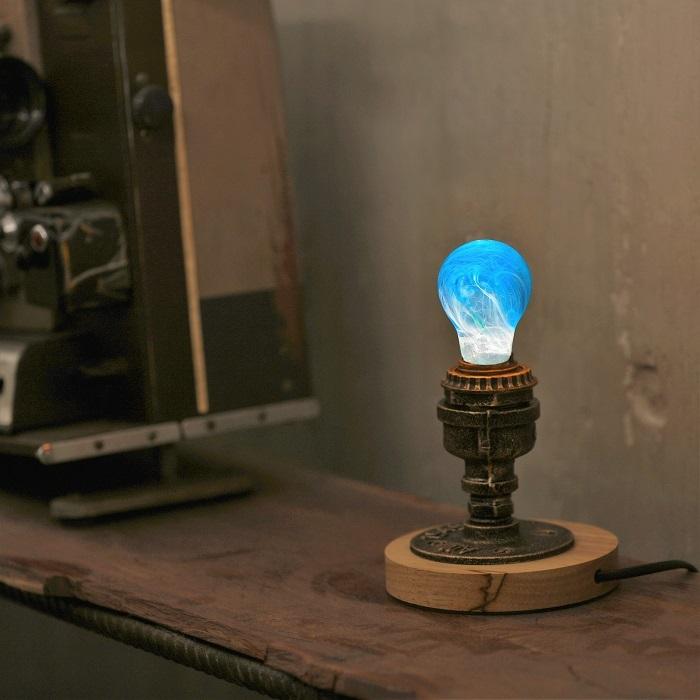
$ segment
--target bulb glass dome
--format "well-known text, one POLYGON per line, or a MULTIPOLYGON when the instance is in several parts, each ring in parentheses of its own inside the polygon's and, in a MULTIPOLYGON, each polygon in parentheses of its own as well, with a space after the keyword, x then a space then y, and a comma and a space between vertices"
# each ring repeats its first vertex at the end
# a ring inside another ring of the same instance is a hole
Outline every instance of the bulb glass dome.
POLYGON ((451 252, 441 266, 438 277, 438 294, 445 312, 457 331, 462 358, 467 362, 479 365, 491 365, 507 361, 511 355, 515 329, 525 311, 531 295, 531 275, 527 263, 517 250, 506 244, 495 240, 483 239, 465 243, 451 252))

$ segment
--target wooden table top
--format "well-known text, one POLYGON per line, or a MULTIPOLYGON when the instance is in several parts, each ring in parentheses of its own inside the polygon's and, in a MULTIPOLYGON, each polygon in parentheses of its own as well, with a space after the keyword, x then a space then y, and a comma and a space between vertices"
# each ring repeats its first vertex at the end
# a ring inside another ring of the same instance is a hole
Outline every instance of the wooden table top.
POLYGON ((259 491, 246 497, 86 525, 61 525, 49 520, 43 503, 5 493, 0 496, 0 583, 38 594, 68 596, 145 620, 257 659, 319 688, 355 697, 492 697, 585 698, 697 697, 700 693, 700 577, 678 571, 624 582, 615 593, 586 605, 549 612, 498 616, 449 614, 412 608, 390 598, 384 591, 383 548, 388 541, 409 530, 462 517, 461 510, 325 474, 279 469, 257 472, 259 491))

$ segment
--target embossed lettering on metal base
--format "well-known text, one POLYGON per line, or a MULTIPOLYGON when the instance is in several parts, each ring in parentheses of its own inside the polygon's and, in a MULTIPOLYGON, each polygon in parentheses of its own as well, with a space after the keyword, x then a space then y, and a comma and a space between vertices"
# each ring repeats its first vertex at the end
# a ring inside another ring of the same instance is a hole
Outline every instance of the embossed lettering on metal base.
POLYGON ((495 533, 491 529, 490 536, 480 538, 476 533, 472 537, 463 523, 454 523, 431 528, 415 536, 411 541, 411 551, 422 557, 447 563, 480 565, 491 564, 500 564, 533 560, 555 555, 565 551, 574 544, 573 534, 567 529, 547 522, 516 520, 513 524, 517 525, 517 531, 511 536, 506 535, 501 538, 492 537, 495 533))

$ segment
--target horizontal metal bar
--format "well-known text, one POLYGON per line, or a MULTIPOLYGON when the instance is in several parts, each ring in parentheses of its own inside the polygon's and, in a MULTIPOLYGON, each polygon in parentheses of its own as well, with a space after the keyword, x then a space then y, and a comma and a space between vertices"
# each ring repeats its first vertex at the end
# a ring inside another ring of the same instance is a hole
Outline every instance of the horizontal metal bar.
POLYGON ((180 426, 177 422, 150 424, 117 430, 107 431, 86 436, 44 442, 36 451, 35 456, 42 464, 50 465, 104 455, 130 451, 174 443, 179 441, 181 437, 180 426))
POLYGON ((313 398, 307 398, 217 413, 185 419, 181 424, 184 439, 193 439, 262 425, 275 424, 310 419, 318 416, 320 410, 318 401, 313 398))
POLYGON ((257 426, 277 424, 314 418, 319 415, 319 403, 315 398, 299 399, 188 418, 180 422, 173 421, 153 424, 123 423, 111 423, 107 421, 87 421, 70 425, 53 427, 0 437, 0 454, 16 454, 35 458, 44 465, 56 465, 67 462, 177 443, 183 440, 194 439, 257 426))

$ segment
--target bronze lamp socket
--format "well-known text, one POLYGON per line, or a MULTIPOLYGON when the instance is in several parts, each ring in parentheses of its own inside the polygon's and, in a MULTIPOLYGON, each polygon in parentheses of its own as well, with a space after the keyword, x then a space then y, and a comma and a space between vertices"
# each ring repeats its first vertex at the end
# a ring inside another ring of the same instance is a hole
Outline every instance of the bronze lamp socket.
POLYGON ((549 523, 515 519, 511 493, 517 489, 518 480, 514 470, 514 460, 532 450, 536 439, 535 422, 540 414, 539 403, 532 393, 537 382, 528 366, 516 363, 512 358, 507 363, 485 366, 473 365, 462 361, 448 372, 443 384, 445 398, 438 403, 438 418, 444 424, 444 449, 465 461, 465 471, 461 487, 470 494, 469 515, 465 522, 434 527, 415 536, 411 542, 411 550, 419 556, 434 560, 460 564, 496 564, 532 560, 559 554, 572 546, 574 539, 569 529, 549 523))

